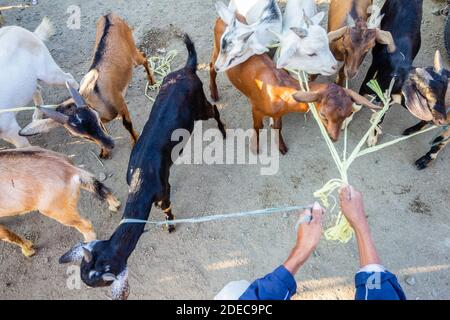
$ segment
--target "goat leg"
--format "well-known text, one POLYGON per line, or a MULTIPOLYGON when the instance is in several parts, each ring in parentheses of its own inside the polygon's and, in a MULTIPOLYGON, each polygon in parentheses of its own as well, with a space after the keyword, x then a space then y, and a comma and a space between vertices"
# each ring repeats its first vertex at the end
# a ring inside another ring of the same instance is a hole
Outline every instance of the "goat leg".
POLYGON ((264 126, 263 122, 264 118, 264 115, 260 112, 254 108, 252 113, 253 117, 254 128, 254 132, 251 143, 251 149, 253 153, 258 154, 260 153, 260 131, 264 126))
POLYGON ((136 62, 139 66, 140 65, 144 66, 145 70, 146 71, 148 80, 150 85, 152 85, 152 86, 156 84, 156 80, 148 62, 148 60, 146 54, 137 50, 136 57, 135 56, 136 62))
MULTIPOLYGON (((40 89, 39 85, 33 96, 33 101, 35 105, 36 106, 40 106, 44 105, 44 104, 41 92, 41 87, 40 89)), ((43 112, 38 109, 37 108, 34 112, 33 117, 33 121, 38 120, 43 118, 43 112)))
POLYGON ((218 127, 220 131, 221 132, 224 139, 226 138, 226 133, 225 126, 220 117, 220 114, 216 105, 214 105, 214 119, 217 121, 218 127))
POLYGON ((217 73, 215 69, 215 64, 219 54, 219 50, 215 45, 214 47, 210 64, 210 91, 212 100, 216 102, 219 100, 219 95, 217 86, 217 82, 216 77, 217 79, 217 73))
MULTIPOLYGON (((170 200, 167 196, 167 198, 158 203, 158 205, 157 206, 163 211, 166 216, 166 221, 174 221, 175 219, 175 217, 172 212, 172 205, 170 200)), ((174 225, 168 225, 167 228, 169 233, 172 233, 176 231, 176 226, 174 225)))
POLYGON ((31 146, 29 142, 26 138, 19 135, 21 128, 17 122, 14 113, 5 113, 0 115, 0 122, 2 130, 0 130, 0 139, 3 139, 8 142, 12 144, 17 148, 22 148, 31 146))
POLYGON ((91 222, 81 217, 76 208, 76 204, 69 203, 63 207, 63 205, 56 207, 40 211, 44 215, 57 221, 65 226, 72 227, 78 230, 83 236, 85 242, 89 242, 93 241, 97 239, 96 234, 94 231, 93 226, 91 222))
POLYGON ((427 121, 420 121, 419 123, 405 130, 403 133, 404 136, 408 136, 417 132, 418 132, 424 128, 428 123, 427 121))
POLYGON ((282 134, 282 119, 281 117, 279 118, 273 118, 274 124, 273 122, 272 128, 276 130, 277 132, 279 149, 281 154, 283 155, 287 154, 288 150, 288 149, 284 141, 282 134))
POLYGON ((443 133, 433 141, 433 146, 427 154, 416 161, 415 164, 418 170, 422 170, 425 169, 430 166, 433 161, 435 160, 442 149, 449 143, 450 139, 450 128, 443 133))
POLYGON ((345 71, 345 64, 344 64, 339 71, 337 78, 337 80, 336 81, 339 86, 344 86, 345 78, 346 80, 345 71))
POLYGON ((129 112, 128 107, 122 95, 118 94, 114 97, 115 104, 116 102, 116 107, 119 112, 121 115, 123 124, 126 130, 130 133, 132 140, 133 144, 135 144, 139 138, 139 134, 134 130, 129 112))
POLYGON ((6 242, 18 245, 22 249, 22 253, 27 257, 31 257, 35 254, 35 250, 33 248, 33 243, 30 241, 22 238, 16 234, 12 232, 5 227, 0 225, 0 240, 2 240, 6 242))

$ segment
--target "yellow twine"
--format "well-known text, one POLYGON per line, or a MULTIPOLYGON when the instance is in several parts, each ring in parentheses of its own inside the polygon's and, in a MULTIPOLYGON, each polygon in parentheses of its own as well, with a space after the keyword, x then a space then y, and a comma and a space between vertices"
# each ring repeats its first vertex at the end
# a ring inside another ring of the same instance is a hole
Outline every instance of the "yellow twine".
MULTIPOLYGON (((341 159, 333 143, 330 138, 326 129, 321 120, 314 103, 308 103, 309 107, 315 119, 318 124, 322 135, 329 149, 338 170, 342 179, 333 179, 328 182, 320 189, 314 193, 314 197, 318 198, 327 210, 330 206, 329 199, 334 198, 332 194, 343 186, 348 184, 348 171, 355 160, 360 157, 378 151, 387 147, 437 128, 436 126, 427 129, 406 137, 402 137, 392 141, 360 151, 368 139, 370 134, 377 128, 378 124, 391 105, 391 95, 392 89, 395 79, 392 79, 389 90, 384 94, 375 79, 368 83, 368 86, 376 93, 383 103, 384 107, 372 117, 370 129, 366 133, 357 145, 351 154, 347 158, 347 145, 348 141, 347 126, 345 126, 344 139, 344 147, 343 158, 341 159)), ((327 241, 338 241, 342 243, 347 243, 352 239, 354 232, 341 210, 339 212, 334 226, 326 230, 324 234, 327 241)), ((308 79, 306 73, 289 70, 297 75, 300 85, 302 91, 309 91, 308 79)), ((330 211, 334 211, 335 205, 330 211)))
POLYGON ((171 63, 174 59, 178 53, 175 49, 167 53, 165 57, 153 56, 148 59, 150 66, 153 71, 153 73, 157 79, 155 85, 150 85, 148 81, 147 81, 145 90, 144 94, 150 101, 154 102, 156 98, 154 98, 149 95, 149 91, 159 91, 164 79, 171 71, 171 63))

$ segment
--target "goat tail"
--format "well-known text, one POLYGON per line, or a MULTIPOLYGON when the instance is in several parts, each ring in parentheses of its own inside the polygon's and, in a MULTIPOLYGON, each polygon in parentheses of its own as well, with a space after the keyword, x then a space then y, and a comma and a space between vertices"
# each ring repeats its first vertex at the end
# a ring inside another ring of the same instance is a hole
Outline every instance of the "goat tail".
POLYGON ((84 170, 78 169, 82 189, 92 193, 102 201, 107 202, 109 206, 109 210, 116 212, 119 210, 121 204, 119 200, 112 194, 111 190, 102 183, 95 178, 92 174, 84 170))
POLYGON ((187 68, 196 73, 198 61, 197 54, 194 44, 190 38, 188 34, 184 34, 183 37, 184 42, 187 48, 189 55, 186 67, 187 68))
POLYGON ((79 90, 80 94, 84 97, 87 97, 90 93, 94 91, 96 85, 99 77, 99 73, 97 69, 94 68, 89 71, 83 78, 80 83, 80 87, 79 90))
POLYGON ((54 34, 55 32, 54 27, 50 20, 46 17, 45 16, 41 23, 34 32, 35 35, 44 42, 48 41, 54 34))

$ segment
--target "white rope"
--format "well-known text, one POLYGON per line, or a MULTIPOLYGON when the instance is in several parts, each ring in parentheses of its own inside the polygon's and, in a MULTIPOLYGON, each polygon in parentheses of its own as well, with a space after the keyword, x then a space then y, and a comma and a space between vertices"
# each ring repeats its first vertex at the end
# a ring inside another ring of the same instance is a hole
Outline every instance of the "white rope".
MULTIPOLYGON (((120 223, 120 225, 125 224, 145 224, 158 226, 162 226, 182 224, 195 224, 216 221, 221 221, 231 219, 241 218, 246 217, 259 217, 272 215, 282 213, 290 213, 301 210, 312 209, 312 206, 292 206, 288 207, 271 208, 246 212, 241 212, 229 214, 223 214, 200 217, 186 219, 182 219, 170 221, 150 221, 138 219, 128 218, 124 218, 120 223)), ((308 215, 302 217, 302 218, 298 224, 310 222, 312 218, 308 215)))

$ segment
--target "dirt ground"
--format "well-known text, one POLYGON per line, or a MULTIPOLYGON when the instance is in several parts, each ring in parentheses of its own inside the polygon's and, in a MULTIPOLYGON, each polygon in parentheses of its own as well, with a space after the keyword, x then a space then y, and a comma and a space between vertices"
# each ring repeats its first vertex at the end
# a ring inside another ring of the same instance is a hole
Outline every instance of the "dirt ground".
MULTIPOLYGON (((364 192, 371 228, 383 261, 390 271, 395 272, 410 299, 450 299, 450 201, 448 163, 450 150, 443 151, 432 167, 419 173, 412 164, 427 151, 434 133, 429 133, 357 161, 350 173, 351 182, 364 192)), ((280 215, 266 218, 234 220, 190 226, 179 226, 175 235, 153 228, 143 236, 129 262, 131 292, 130 299, 211 299, 229 281, 245 279, 252 280, 271 271, 285 260, 295 240, 294 226, 295 218, 280 215)), ((279 174, 272 176, 260 176, 258 166, 229 165, 219 166, 195 165, 174 167, 171 172, 172 196, 174 211, 178 218, 235 212, 269 207, 312 203, 312 193, 330 179, 337 177, 337 172, 312 116, 292 114, 285 117, 284 135, 291 152, 281 158, 279 174)), ((189 33, 195 42, 201 63, 208 63, 212 47, 212 27, 216 15, 212 0, 147 0, 85 1, 75 0, 42 0, 30 9, 4 12, 6 23, 33 30, 46 15, 55 23, 57 34, 47 43, 57 63, 80 80, 90 63, 97 17, 111 11, 121 14, 135 29, 137 43, 145 39, 154 55, 160 48, 180 50, 172 68, 182 67, 187 55, 180 39, 175 36, 179 30, 189 33), (67 8, 73 4, 81 6, 82 23, 80 31, 66 28, 67 8)), ((82 240, 81 234, 35 213, 18 218, 2 219, 1 223, 34 241, 38 249, 37 255, 29 260, 15 247, 0 241, 0 299, 106 299, 109 294, 108 289, 88 289, 83 285, 80 290, 71 290, 66 287, 67 266, 59 265, 58 258, 72 246, 82 240)), ((323 240, 315 253, 297 276, 298 286, 298 299, 353 299, 353 279, 358 263, 355 241, 344 245, 323 240)), ((71 137, 62 129, 31 140, 34 144, 73 156, 75 163, 97 174, 107 174, 106 184, 125 202, 127 194, 125 175, 131 147, 127 133, 118 120, 108 126, 118 142, 112 160, 104 161, 103 168, 93 154, 100 150, 95 146, 71 137)), ((250 108, 246 99, 234 89, 224 75, 219 75, 219 82, 221 115, 229 128, 248 128, 252 126, 250 108)), ((443 49, 443 18, 432 15, 432 11, 441 7, 442 2, 424 0, 423 47, 415 62, 419 66, 431 66, 435 49, 443 49)), ((87 194, 83 194, 79 211, 92 221, 100 239, 108 238, 120 221, 121 214, 111 215, 106 207, 87 194)), ((153 105, 144 97, 145 75, 140 67, 135 73, 127 97, 132 118, 136 127, 141 131, 153 105)), ((398 106, 390 111, 385 122, 383 142, 396 136, 417 120, 398 106)), ((355 144, 368 127, 369 111, 357 115, 351 126, 349 142, 355 144)), ((44 100, 50 104, 61 102, 67 95, 64 89, 44 87, 44 100)), ((208 73, 204 69, 199 72, 208 94, 208 73)), ((25 124, 32 118, 30 112, 19 115, 21 124, 25 124)), ((160 211, 152 210, 151 218, 158 220, 164 218, 160 211)), ((358 90, 364 72, 350 85, 358 90)), ((330 226, 336 218, 329 216, 325 225, 330 226)), ((215 122, 206 122, 203 127, 213 127, 215 122)), ((366 70, 370 62, 369 56, 364 65, 366 70)), ((17 1, 0 1, 2 5, 17 1)), ((0 147, 8 147, 3 141, 0 147)))

